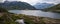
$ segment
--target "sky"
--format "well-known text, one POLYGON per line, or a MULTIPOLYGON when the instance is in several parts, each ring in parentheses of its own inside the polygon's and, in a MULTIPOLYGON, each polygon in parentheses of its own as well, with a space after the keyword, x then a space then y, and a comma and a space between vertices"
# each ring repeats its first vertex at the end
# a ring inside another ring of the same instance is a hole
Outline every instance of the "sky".
POLYGON ((3 0, 0 0, 1 3, 3 0))
MULTIPOLYGON (((49 4, 53 3, 56 4, 60 3, 60 0, 7 0, 10 1, 19 1, 26 2, 32 5, 35 5, 37 3, 51 3, 49 4)), ((0 0, 0 2, 1 2, 6 0, 0 0)))

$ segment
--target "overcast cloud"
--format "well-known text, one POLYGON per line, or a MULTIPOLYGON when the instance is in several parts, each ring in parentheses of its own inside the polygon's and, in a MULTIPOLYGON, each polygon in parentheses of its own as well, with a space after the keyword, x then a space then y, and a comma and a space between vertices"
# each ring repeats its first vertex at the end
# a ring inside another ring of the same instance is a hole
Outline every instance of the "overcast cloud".
MULTIPOLYGON (((7 0, 10 1, 19 1, 26 2, 32 5, 36 4, 37 3, 54 3, 55 4, 60 3, 60 0, 7 0)), ((0 1, 1 3, 2 0, 0 1)), ((3 0, 4 1, 6 0, 3 0)))
POLYGON ((29 3, 33 5, 37 3, 51 3, 49 4, 53 3, 56 4, 60 3, 60 0, 19 0, 22 1, 29 3))
POLYGON ((60 3, 60 0, 45 0, 43 1, 51 2, 60 3))
POLYGON ((1 3, 3 0, 0 0, 1 3))

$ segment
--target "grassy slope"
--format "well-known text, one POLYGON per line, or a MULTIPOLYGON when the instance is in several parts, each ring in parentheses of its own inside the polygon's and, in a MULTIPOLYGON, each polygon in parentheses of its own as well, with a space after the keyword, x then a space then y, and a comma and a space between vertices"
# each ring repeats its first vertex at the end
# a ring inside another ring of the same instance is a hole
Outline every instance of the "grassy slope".
POLYGON ((44 9, 44 11, 49 11, 56 12, 60 12, 60 4, 59 4, 57 5, 56 5, 52 7, 44 9))
POLYGON ((23 21, 27 24, 48 24, 59 23, 60 21, 60 19, 55 19, 44 17, 37 17, 28 15, 20 14, 10 14, 6 13, 8 14, 2 14, 4 15, 0 17, 0 23, 9 24, 16 24, 15 20, 17 19, 21 19, 21 18, 25 20, 23 21), (2 21, 1 22, 1 20, 2 20, 2 21), (4 21, 6 22, 3 22, 4 21))

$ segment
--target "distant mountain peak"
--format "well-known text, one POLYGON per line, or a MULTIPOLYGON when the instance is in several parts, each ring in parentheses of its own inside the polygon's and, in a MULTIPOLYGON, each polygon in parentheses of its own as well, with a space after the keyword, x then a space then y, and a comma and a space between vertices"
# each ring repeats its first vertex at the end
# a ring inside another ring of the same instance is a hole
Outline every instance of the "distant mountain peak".
POLYGON ((42 9, 50 7, 55 5, 55 4, 43 3, 37 3, 33 6, 36 7, 38 9, 42 9))
POLYGON ((16 10, 14 9, 21 10, 26 10, 24 9, 32 10, 36 9, 36 8, 25 2, 19 2, 21 1, 17 2, 19 1, 13 1, 11 2, 7 1, 3 2, 5 3, 0 3, 0 7, 2 4, 2 7, 7 9, 10 10, 14 10, 12 9, 16 10))

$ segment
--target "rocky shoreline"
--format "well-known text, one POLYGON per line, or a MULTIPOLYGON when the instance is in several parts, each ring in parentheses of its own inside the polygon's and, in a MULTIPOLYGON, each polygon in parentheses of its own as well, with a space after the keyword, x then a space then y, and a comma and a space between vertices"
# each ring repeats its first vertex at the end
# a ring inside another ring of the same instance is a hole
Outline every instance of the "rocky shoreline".
POLYGON ((15 20, 20 19, 24 19, 24 23, 27 24, 60 24, 60 19, 54 19, 46 17, 42 17, 34 16, 30 15, 20 14, 8 13, 3 13, 5 14, 1 15, 0 20, 0 22, 5 24, 5 23, 8 24, 12 24, 10 23, 15 24, 16 24, 15 20), (2 19, 2 22, 1 21, 2 19), (5 21, 6 22, 4 22, 4 21, 5 21))

